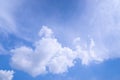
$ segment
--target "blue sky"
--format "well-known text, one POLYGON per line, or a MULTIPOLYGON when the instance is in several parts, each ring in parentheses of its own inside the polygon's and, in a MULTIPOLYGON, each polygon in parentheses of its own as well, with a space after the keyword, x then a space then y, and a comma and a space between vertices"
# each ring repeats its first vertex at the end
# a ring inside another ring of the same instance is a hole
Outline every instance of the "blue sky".
POLYGON ((15 0, 0 0, 0 80, 58 80, 120 80, 120 69, 119 71, 120 63, 120 52, 119 54, 120 46, 120 1, 118 0, 60 0, 19 0, 21 1, 15 0))

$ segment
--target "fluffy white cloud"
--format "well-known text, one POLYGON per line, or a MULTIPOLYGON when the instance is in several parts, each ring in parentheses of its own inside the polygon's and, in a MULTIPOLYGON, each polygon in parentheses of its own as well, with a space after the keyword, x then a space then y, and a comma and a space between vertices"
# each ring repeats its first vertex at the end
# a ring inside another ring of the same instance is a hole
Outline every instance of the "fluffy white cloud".
POLYGON ((0 80, 12 80, 13 78, 14 71, 1 70, 0 71, 0 80))
POLYGON ((43 26, 39 34, 39 35, 43 36, 40 40, 35 42, 35 49, 30 48, 25 46, 19 47, 21 48, 12 49, 11 52, 14 53, 11 60, 12 62, 12 66, 19 69, 24 70, 26 72, 27 72, 33 76, 38 76, 36 75, 42 74, 47 72, 47 67, 48 67, 50 72, 57 73, 61 73, 66 71, 68 67, 74 66, 73 65, 73 61, 75 57, 73 56, 76 56, 74 52, 70 48, 66 47, 62 47, 62 46, 57 40, 54 36, 52 30, 44 26, 43 26), (62 61, 63 60, 65 61, 62 61))
MULTIPOLYGON (((102 61, 102 59, 97 56, 94 51, 95 42, 91 39, 90 46, 89 46, 85 48, 82 46, 78 44, 76 48, 74 50, 68 47, 63 47, 61 43, 60 44, 54 36, 52 30, 45 26, 44 25, 39 33, 39 34, 41 37, 41 39, 40 40, 35 42, 35 48, 33 49, 29 47, 25 46, 22 46, 18 48, 12 49, 11 51, 13 54, 11 60, 12 61, 11 63, 13 67, 24 71, 27 72, 33 76, 35 76, 46 73, 48 71, 55 74, 66 72, 70 67, 74 66, 75 59, 79 58, 80 59, 82 60, 82 63, 87 65, 88 64, 92 61, 102 61)), ((76 38, 75 43, 79 41, 79 39, 77 39, 76 38)))

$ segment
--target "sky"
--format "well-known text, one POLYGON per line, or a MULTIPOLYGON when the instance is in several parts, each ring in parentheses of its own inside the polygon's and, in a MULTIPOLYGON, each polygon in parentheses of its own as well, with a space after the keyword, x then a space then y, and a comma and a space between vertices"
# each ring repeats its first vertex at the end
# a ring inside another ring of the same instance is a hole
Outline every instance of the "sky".
POLYGON ((119 53, 120 47, 120 0, 0 0, 0 80, 120 80, 120 51, 119 53))

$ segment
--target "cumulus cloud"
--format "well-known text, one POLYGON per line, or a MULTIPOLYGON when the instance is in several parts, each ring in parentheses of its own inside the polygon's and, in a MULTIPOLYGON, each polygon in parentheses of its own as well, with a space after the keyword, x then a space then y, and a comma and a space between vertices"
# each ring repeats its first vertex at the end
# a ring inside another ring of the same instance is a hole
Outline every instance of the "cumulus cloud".
POLYGON ((0 70, 0 80, 12 80, 13 78, 14 71, 11 71, 7 70, 9 71, 5 70, 0 70))
MULTIPOLYGON (((81 59, 82 63, 87 65, 88 64, 92 61, 101 61, 103 60, 97 57, 94 51, 94 48, 95 44, 93 39, 91 39, 89 46, 86 47, 86 48, 80 45, 81 44, 76 45, 76 48, 74 49, 70 49, 72 48, 62 46, 62 44, 58 42, 58 41, 55 37, 52 30, 49 28, 45 26, 43 26, 39 33, 40 37, 41 36, 40 40, 39 40, 34 43, 34 49, 30 47, 24 46, 19 47, 11 50, 11 51, 13 54, 11 60, 11 65, 15 68, 22 70, 32 75, 33 76, 37 76, 41 74, 43 74, 49 72, 56 74, 63 73, 67 71, 70 67, 74 66, 75 60, 76 59, 81 59)), ((79 42, 79 39, 75 39, 75 43, 79 42)))
POLYGON ((38 76, 36 75, 42 74, 47 72, 47 67, 48 67, 50 72, 55 73, 61 73, 66 71, 68 67, 74 66, 73 65, 73 61, 76 55, 70 48, 66 47, 62 47, 62 46, 57 40, 54 36, 52 30, 47 27, 43 26, 40 32, 39 35, 43 36, 40 40, 35 42, 35 49, 34 49, 24 46, 17 48, 11 50, 12 53, 14 53, 11 60, 12 62, 12 66, 14 66, 16 68, 23 70, 27 72, 33 76, 38 76), (59 63, 59 67, 58 65, 59 63), (62 61, 63 60, 65 61, 62 61))

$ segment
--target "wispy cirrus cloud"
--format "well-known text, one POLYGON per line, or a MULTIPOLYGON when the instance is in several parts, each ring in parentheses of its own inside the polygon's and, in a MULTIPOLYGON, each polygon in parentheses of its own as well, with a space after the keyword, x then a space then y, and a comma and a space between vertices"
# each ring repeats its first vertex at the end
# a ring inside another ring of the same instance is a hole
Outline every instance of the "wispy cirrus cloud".
POLYGON ((109 55, 109 59, 111 56, 111 58, 115 58, 115 56, 112 54, 115 53, 116 57, 118 57, 117 55, 119 55, 120 53, 118 51, 120 48, 119 43, 120 45, 120 40, 119 42, 120 36, 120 26, 119 28, 120 24, 120 18, 119 20, 120 14, 119 16, 120 10, 119 12, 120 6, 120 1, 118 0, 108 1, 110 0, 100 0, 102 1, 97 1, 98 4, 92 13, 91 17, 90 18, 90 25, 92 28, 92 30, 90 31, 92 31, 90 35, 93 37, 96 42, 96 46, 97 45, 99 50, 104 51, 99 54, 106 56, 107 55, 109 55), (105 51, 106 48, 108 52, 105 51))
POLYGON ((17 8, 21 3, 23 1, 11 0, 12 1, 8 0, 0 0, 0 34, 1 32, 4 33, 13 33, 17 31, 17 28, 15 18, 14 13, 17 8))

